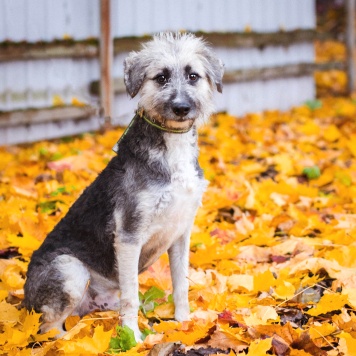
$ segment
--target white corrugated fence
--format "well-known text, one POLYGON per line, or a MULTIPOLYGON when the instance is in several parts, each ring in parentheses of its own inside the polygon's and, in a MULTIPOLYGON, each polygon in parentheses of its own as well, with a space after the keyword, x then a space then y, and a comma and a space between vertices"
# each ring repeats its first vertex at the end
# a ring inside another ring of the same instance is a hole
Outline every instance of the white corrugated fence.
MULTIPOLYGON (((83 103, 98 109, 100 105, 98 97, 89 90, 90 83, 99 79, 100 72, 99 59, 95 54, 74 57, 61 51, 57 44, 70 48, 75 44, 88 46, 92 40, 96 49, 100 25, 99 0, 0 0, 0 145, 55 137, 99 128, 101 122, 95 114, 85 118, 68 117, 62 121, 57 118, 56 122, 30 122, 22 125, 1 123, 3 115, 7 115, 13 111, 33 109, 47 109, 60 104, 69 105, 83 103), (36 49, 36 55, 17 54, 16 50, 29 45, 36 49), (40 49, 39 41, 51 46, 51 55, 40 49)), ((315 26, 315 0, 174 0, 112 0, 112 34, 115 39, 126 37, 139 37, 167 30, 202 31, 206 33, 218 33, 251 34, 288 33, 294 31, 313 30, 315 26)), ((285 109, 314 97, 314 82, 311 72, 305 74, 261 80, 254 78, 240 82, 229 81, 224 87, 224 94, 217 97, 217 110, 225 110, 237 115, 267 109, 285 109)), ((305 64, 314 62, 313 42, 308 40, 288 43, 270 44, 256 47, 250 46, 225 46, 224 42, 215 45, 218 54, 224 62, 227 72, 231 71, 305 64)), ((113 124, 126 124, 132 116, 136 101, 130 99, 125 93, 118 91, 114 101, 113 124)), ((113 72, 114 78, 123 78, 123 60, 127 53, 119 48, 115 55, 113 72)))

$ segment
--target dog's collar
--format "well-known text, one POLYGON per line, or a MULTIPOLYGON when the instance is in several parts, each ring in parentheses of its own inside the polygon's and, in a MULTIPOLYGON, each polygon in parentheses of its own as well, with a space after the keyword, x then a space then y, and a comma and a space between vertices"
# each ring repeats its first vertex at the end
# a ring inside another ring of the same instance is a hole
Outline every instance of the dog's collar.
POLYGON ((185 120, 184 122, 180 122, 175 120, 168 120, 160 121, 156 119, 153 119, 148 116, 141 110, 137 110, 135 115, 126 129, 120 138, 117 142, 112 149, 117 154, 119 150, 119 145, 122 140, 125 136, 135 121, 137 119, 141 118, 149 124, 154 127, 165 132, 177 134, 181 134, 189 132, 193 126, 194 122, 194 119, 185 120), (181 124, 185 124, 182 128, 181 124))

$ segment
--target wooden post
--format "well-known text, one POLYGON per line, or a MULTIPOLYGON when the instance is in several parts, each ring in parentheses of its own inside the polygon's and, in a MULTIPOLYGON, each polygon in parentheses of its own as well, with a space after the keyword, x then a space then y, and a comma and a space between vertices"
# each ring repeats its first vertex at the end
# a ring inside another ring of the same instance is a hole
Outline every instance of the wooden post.
POLYGON ((113 42, 111 32, 111 17, 110 15, 111 11, 110 0, 100 0, 100 101, 101 111, 105 119, 104 125, 107 126, 111 123, 112 112, 113 94, 112 73, 113 51, 113 42))
POLYGON ((347 46, 347 57, 348 79, 348 91, 350 94, 356 90, 356 84, 355 61, 355 0, 347 0, 346 4, 347 16, 346 44, 347 46))

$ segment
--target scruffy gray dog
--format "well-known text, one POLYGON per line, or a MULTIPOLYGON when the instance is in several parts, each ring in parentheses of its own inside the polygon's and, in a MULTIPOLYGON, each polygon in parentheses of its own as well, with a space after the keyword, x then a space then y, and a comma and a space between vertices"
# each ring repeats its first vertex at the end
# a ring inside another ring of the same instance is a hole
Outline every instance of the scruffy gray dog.
POLYGON ((33 255, 28 269, 24 304, 28 309, 43 313, 42 333, 54 327, 64 334, 63 323, 68 315, 75 314, 83 315, 97 309, 119 310, 123 325, 129 326, 134 332, 137 340, 141 339, 137 316, 139 306, 138 291, 138 275, 149 267, 167 250, 169 255, 175 306, 175 319, 180 321, 189 319, 188 288, 189 240, 195 214, 207 184, 198 162, 197 126, 207 121, 213 110, 212 99, 214 89, 222 91, 223 65, 201 39, 191 34, 179 34, 165 33, 156 36, 138 52, 132 52, 125 61, 125 82, 128 93, 133 97, 140 92, 140 98, 136 115, 116 147, 117 154, 99 176, 82 194, 33 255))

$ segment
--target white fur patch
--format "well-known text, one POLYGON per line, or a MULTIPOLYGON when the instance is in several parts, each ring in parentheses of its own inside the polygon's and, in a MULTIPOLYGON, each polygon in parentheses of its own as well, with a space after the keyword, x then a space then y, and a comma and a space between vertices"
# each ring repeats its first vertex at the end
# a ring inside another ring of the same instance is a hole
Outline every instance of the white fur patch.
POLYGON ((76 305, 84 296, 88 283, 90 279, 90 275, 88 270, 81 261, 74 257, 69 255, 60 255, 53 261, 57 269, 63 277, 65 281, 63 287, 63 291, 69 295, 70 295, 76 305))

